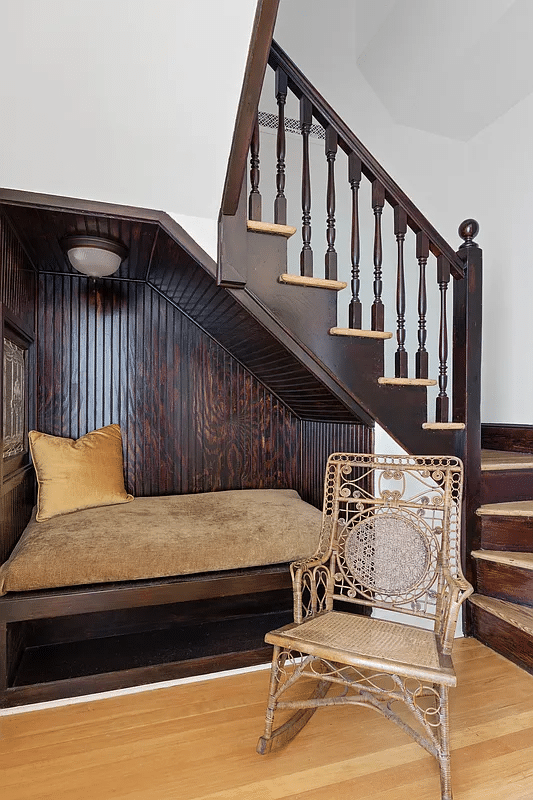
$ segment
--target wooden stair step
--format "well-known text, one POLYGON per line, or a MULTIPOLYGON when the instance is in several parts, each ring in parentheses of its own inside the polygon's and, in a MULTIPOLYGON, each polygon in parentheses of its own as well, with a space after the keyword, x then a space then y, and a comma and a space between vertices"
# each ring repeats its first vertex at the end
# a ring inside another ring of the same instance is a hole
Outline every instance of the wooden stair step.
POLYGON ((422 428, 425 430, 448 430, 446 431, 455 430, 465 430, 465 424, 456 422, 427 422, 422 424, 422 428))
POLYGON ((482 450, 481 467, 482 471, 499 471, 533 469, 533 454, 491 450, 482 450))
POLYGON ((480 507, 476 512, 480 519, 481 547, 485 550, 490 550, 526 552, 533 550, 533 501, 527 500, 525 501, 487 504, 480 507))
POLYGON ((496 550, 476 550, 471 553, 476 563, 477 591, 481 594, 502 600, 529 606, 533 605, 533 553, 496 550))
POLYGON ((533 571, 533 552, 526 552, 518 553, 514 551, 486 550, 474 550, 471 554, 476 560, 487 561, 494 563, 533 571))
POLYGON ((469 607, 472 615, 473 631, 475 638, 527 671, 533 674, 533 609, 500 599, 490 597, 480 594, 473 594, 468 599, 469 607))
POLYGON ((487 504, 481 506, 476 513, 481 516, 506 516, 529 517, 533 517, 533 500, 526 500, 522 501, 487 504))
POLYGON ((347 283, 342 281, 330 280, 284 273, 280 275, 278 279, 280 283, 312 288, 320 288, 335 291, 339 291, 347 287, 347 283))
POLYGON ((329 329, 329 334, 336 336, 349 336, 358 338, 377 339, 384 340, 392 338, 393 334, 390 332, 367 330, 348 328, 334 327, 329 329))
POLYGON ((495 504, 533 500, 533 455, 526 453, 483 449, 481 453, 481 462, 482 480, 480 501, 482 506, 495 504))
POLYGON ((406 386, 433 386, 437 385, 437 381, 432 379, 412 378, 382 377, 378 378, 378 384, 383 385, 406 386))
POLYGON ((296 233, 297 228, 292 226, 284 225, 253 220, 247 220, 247 227, 248 231, 282 236, 288 239, 289 238, 296 233))
POLYGON ((527 633, 533 637, 533 608, 531 608, 475 593, 468 598, 470 603, 492 614, 527 633))

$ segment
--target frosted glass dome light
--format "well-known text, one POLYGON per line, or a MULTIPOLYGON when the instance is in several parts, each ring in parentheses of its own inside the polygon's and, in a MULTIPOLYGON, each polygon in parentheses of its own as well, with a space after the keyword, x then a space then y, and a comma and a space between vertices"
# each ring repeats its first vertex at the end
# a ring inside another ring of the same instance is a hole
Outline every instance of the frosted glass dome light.
POLYGON ((90 277, 99 278, 110 276, 116 272, 127 255, 127 249, 119 242, 99 237, 85 236, 70 236, 63 241, 70 263, 77 271, 90 277))

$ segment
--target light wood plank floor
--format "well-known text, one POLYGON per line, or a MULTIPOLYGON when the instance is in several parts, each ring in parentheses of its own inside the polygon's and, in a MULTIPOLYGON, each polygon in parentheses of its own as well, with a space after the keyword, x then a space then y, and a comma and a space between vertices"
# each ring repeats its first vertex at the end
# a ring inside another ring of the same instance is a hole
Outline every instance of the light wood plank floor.
MULTIPOLYGON (((257 739, 262 731, 268 674, 264 671, 0 718, 0 795, 3 800, 233 800, 437 800, 440 796, 437 763, 397 728, 370 710, 359 708, 332 708, 317 712, 305 729, 284 751, 261 757, 254 752, 257 739)), ((455 800, 533 800, 533 678, 474 640, 458 640, 454 653, 459 685, 452 693, 452 771, 455 800)))

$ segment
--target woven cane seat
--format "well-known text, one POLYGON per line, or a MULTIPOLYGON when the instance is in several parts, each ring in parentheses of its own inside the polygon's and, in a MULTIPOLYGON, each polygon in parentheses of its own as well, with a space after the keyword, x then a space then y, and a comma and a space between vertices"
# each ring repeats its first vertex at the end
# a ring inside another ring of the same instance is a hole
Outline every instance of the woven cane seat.
POLYGON ((423 680, 440 681, 454 687, 456 680, 451 660, 439 653, 433 631, 389 621, 357 616, 349 613, 332 611, 299 624, 293 624, 267 634, 266 642, 297 651, 302 647, 306 653, 337 662, 359 666, 378 671, 393 672, 406 677, 415 676, 423 680))

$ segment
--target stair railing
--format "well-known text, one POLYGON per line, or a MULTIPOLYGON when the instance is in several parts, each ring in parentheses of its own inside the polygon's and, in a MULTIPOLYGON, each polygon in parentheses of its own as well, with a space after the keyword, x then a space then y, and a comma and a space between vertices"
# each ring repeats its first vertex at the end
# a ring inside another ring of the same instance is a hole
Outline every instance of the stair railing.
MULTIPOLYGON (((336 162, 340 151, 345 154, 347 180, 351 197, 350 231, 351 297, 348 308, 348 328, 363 333, 362 273, 361 260, 360 188, 362 179, 370 181, 373 217, 372 282, 373 299, 370 310, 371 331, 384 332, 385 310, 383 299, 383 211, 386 204, 392 207, 396 245, 396 330, 395 377, 389 382, 430 384, 427 336, 428 290, 428 261, 433 255, 439 308, 436 381, 438 385, 434 426, 450 424, 450 415, 457 426, 466 422, 466 389, 468 380, 479 383, 480 361, 480 342, 468 349, 469 316, 481 318, 480 277, 474 282, 477 295, 469 298, 465 280, 470 251, 476 251, 476 270, 481 271, 481 252, 473 240, 479 228, 473 219, 465 221, 458 231, 465 242, 456 253, 279 46, 272 41, 268 65, 274 70, 277 113, 275 194, 273 216, 275 224, 287 225, 285 108, 289 91, 299 100, 302 157, 300 274, 314 278, 314 256, 311 239, 311 176, 309 140, 314 121, 324 129, 326 168, 326 242, 324 279, 336 281, 338 277, 336 242, 336 162), (415 379, 409 378, 408 355, 406 348, 406 267, 404 249, 408 229, 416 236, 417 285, 417 348, 414 361, 415 379), (454 278, 453 351, 450 359, 448 308, 448 292, 451 278, 454 278), (451 410, 448 386, 450 360, 453 365, 453 410, 451 410)), ((249 219, 261 221, 259 123, 257 118, 251 141, 249 219)), ((472 423, 472 405, 468 417, 472 423)))

